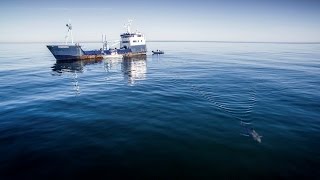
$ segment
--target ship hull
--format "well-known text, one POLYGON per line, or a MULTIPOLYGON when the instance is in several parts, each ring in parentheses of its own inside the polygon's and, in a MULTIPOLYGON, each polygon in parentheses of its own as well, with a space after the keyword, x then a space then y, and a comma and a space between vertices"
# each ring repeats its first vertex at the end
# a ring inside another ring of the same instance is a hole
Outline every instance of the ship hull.
MULTIPOLYGON (((47 47, 56 59, 56 60, 60 61, 67 60, 74 60, 95 59, 101 59, 110 55, 115 51, 113 50, 106 50, 104 51, 100 50, 96 50, 86 51, 82 50, 81 46, 75 45, 48 45, 47 47)), ((126 49, 124 48, 120 49, 116 49, 117 54, 121 56, 125 56, 130 57, 138 55, 145 55, 147 51, 146 45, 138 45, 136 46, 130 46, 132 47, 126 49)))
POLYGON ((80 59, 80 57, 84 55, 84 51, 81 48, 81 46, 73 45, 48 45, 47 47, 49 50, 53 55, 56 59, 57 60, 75 60, 80 59))

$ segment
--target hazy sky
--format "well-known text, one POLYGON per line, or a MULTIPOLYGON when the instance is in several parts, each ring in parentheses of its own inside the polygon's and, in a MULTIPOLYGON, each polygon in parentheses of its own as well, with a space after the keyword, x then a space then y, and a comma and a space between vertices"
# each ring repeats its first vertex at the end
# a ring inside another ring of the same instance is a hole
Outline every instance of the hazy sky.
POLYGON ((102 33, 106 33, 109 39, 119 39, 119 34, 125 30, 123 25, 129 17, 134 20, 132 27, 146 34, 147 40, 197 40, 220 41, 270 41, 311 42, 320 42, 320 0, 259 0, 255 1, 249 0, 192 0, 178 1, 160 0, 156 1, 128 0, 111 1, 107 0, 98 1, 94 0, 79 0, 75 1, 53 0, 48 1, 44 0, 39 1, 15 0, 1 0, 0 5, 0 42, 51 42, 64 41, 66 30, 65 24, 71 19, 73 26, 75 41, 100 41, 102 33))

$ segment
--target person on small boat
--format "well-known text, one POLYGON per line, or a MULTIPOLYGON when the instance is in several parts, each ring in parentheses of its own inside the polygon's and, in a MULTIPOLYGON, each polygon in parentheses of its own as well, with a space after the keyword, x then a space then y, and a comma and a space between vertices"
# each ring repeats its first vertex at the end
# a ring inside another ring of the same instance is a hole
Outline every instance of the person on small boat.
POLYGON ((153 54, 163 54, 163 51, 157 49, 156 51, 152 51, 153 54))

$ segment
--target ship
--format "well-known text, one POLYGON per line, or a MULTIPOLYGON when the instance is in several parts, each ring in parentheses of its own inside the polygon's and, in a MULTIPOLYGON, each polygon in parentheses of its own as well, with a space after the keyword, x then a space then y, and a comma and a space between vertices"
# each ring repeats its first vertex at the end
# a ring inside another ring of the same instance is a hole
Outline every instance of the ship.
POLYGON ((145 56, 147 52, 146 39, 144 34, 140 32, 136 31, 137 32, 131 32, 131 28, 132 20, 130 20, 125 24, 126 32, 121 34, 120 35, 120 40, 115 42, 107 42, 106 35, 102 35, 102 41, 103 47, 97 50, 83 50, 79 43, 74 44, 73 38, 72 27, 71 23, 65 24, 68 29, 67 34, 65 37, 65 44, 61 45, 47 45, 47 47, 57 61, 72 60, 98 59, 100 59, 111 57, 126 57, 141 56, 145 56), (112 48, 112 46, 116 45, 120 43, 120 48, 112 48), (71 38, 71 44, 69 44, 69 38, 71 38))

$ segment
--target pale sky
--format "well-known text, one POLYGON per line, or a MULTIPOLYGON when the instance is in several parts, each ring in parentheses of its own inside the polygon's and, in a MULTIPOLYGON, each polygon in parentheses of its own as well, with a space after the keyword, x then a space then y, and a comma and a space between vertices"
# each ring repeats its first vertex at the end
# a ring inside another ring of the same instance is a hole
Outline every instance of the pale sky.
POLYGON ((170 0, 147 1, 143 0, 127 1, 129 0, 111 1, 105 0, 101 1, 91 0, 66 1, 60 0, 51 1, 42 0, 36 1, 11 0, 0 2, 0 42, 63 42, 67 30, 65 25, 71 18, 75 42, 92 41, 100 41, 102 32, 108 35, 108 39, 118 40, 120 33, 125 31, 123 26, 129 18, 134 20, 133 25, 133 30, 137 29, 145 34, 148 40, 171 40, 216 41, 252 41, 275 42, 320 42, 320 1, 314 0, 261 0, 257 1, 247 0, 200 0, 194 1, 170 0))

